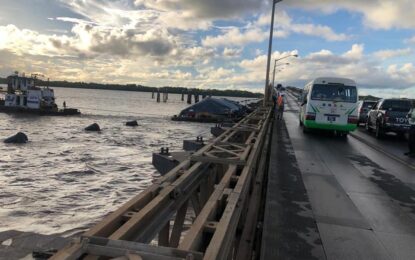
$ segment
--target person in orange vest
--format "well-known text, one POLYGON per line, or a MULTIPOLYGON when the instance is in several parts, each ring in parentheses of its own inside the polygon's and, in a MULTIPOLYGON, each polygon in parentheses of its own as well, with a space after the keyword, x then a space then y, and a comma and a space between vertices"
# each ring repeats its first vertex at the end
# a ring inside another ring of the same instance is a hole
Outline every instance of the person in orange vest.
POLYGON ((278 120, 282 120, 284 109, 284 95, 282 94, 280 94, 277 99, 277 118, 278 120))

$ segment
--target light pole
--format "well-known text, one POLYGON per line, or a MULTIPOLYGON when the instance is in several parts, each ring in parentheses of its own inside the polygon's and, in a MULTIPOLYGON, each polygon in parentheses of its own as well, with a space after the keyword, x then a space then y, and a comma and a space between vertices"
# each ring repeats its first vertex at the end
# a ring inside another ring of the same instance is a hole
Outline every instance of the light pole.
POLYGON ((266 106, 268 101, 269 101, 270 92, 269 85, 269 79, 270 65, 271 59, 272 45, 273 33, 274 23, 275 5, 283 0, 273 0, 272 12, 271 17, 271 22, 270 31, 269 44, 268 53, 267 66, 266 77, 264 93, 264 103, 263 101, 264 106, 266 106))
POLYGON ((273 75, 272 85, 270 86, 274 87, 275 80, 276 68, 277 67, 285 65, 289 65, 291 63, 287 63, 279 64, 277 66, 277 62, 278 60, 276 59, 274 64, 273 75))
MULTIPOLYGON (((274 69, 273 76, 272 87, 274 87, 275 79, 275 69, 277 66, 277 62, 284 59, 291 57, 298 57, 298 54, 290 54, 288 55, 287 55, 283 57, 276 59, 275 58, 274 69)), ((279 66, 285 65, 289 65, 291 63, 287 63, 278 65, 279 66)))

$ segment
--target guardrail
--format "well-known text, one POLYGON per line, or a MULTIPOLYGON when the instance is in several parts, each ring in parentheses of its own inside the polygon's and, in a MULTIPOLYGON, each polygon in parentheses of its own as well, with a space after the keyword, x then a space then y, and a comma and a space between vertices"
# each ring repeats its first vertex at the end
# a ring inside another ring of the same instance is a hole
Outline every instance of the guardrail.
POLYGON ((123 205, 66 247, 55 254, 51 259, 58 260, 87 259, 94 259, 122 257, 126 259, 250 259, 254 245, 252 237, 255 233, 257 216, 259 208, 266 157, 270 117, 272 109, 260 107, 159 179, 151 186, 123 205), (187 224, 185 219, 193 219, 187 224))

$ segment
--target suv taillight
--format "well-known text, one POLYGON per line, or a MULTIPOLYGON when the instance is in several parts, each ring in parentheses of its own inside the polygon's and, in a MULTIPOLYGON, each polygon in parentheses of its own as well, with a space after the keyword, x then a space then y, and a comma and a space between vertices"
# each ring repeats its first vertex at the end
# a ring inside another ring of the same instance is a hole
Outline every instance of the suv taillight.
POLYGON ((385 112, 385 117, 384 118, 385 122, 388 122, 390 118, 389 115, 388 111, 385 112))

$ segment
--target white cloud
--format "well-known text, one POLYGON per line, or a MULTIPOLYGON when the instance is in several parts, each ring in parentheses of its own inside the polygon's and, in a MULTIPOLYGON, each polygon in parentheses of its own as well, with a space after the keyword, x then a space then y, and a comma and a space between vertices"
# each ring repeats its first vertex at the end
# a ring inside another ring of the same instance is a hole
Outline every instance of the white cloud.
MULTIPOLYGON (((248 22, 246 28, 239 28, 233 27, 224 29, 222 34, 215 36, 208 36, 203 39, 202 42, 204 46, 241 46, 250 43, 258 43, 268 39, 269 35, 268 28, 269 22, 266 15, 262 15, 252 24, 248 22)), ((292 33, 300 34, 322 38, 328 41, 344 41, 350 39, 350 36, 343 33, 336 33, 329 26, 310 24, 298 23, 294 23, 285 11, 278 11, 276 15, 277 19, 273 37, 280 38, 286 38, 292 33)))
MULTIPOLYGON (((53 45, 50 39, 55 39, 58 37, 55 35, 49 36, 41 34, 35 31, 25 29, 21 30, 14 25, 10 24, 5 26, 0 26, 0 50, 8 50, 18 55, 22 55, 26 53, 34 55, 49 55, 47 56, 59 55, 59 53, 53 45)), ((66 37, 62 37, 62 40, 66 40, 66 37)))
POLYGON ((342 56, 346 58, 358 60, 362 58, 363 56, 364 48, 363 44, 353 44, 351 50, 348 51, 342 56))
MULTIPOLYGON (((361 88, 366 90, 367 93, 375 94, 382 89, 390 89, 390 96, 393 93, 413 93, 406 90, 415 88, 415 67, 411 62, 403 65, 392 65, 386 68, 382 66, 382 62, 381 58, 369 59, 369 55, 364 53, 364 46, 361 44, 353 44, 351 49, 341 54, 335 54, 329 50, 322 50, 308 54, 304 57, 290 60, 291 65, 286 68, 277 74, 277 82, 281 82, 285 85, 293 85, 301 88, 307 82, 319 76, 334 76, 350 78, 356 80, 361 88)), ((265 78, 264 72, 266 64, 266 55, 260 55, 252 59, 243 60, 240 65, 244 72, 236 75, 233 79, 236 82, 240 82, 252 84, 256 81, 258 85, 262 83, 258 78, 265 78)), ((274 55, 279 57, 290 53, 274 53, 274 55)))
POLYGON ((415 28, 415 21, 414 17, 415 9, 415 2, 410 0, 367 0, 363 1, 359 0, 339 0, 335 1, 317 0, 310 0, 306 1, 300 0, 283 1, 283 5, 298 7, 319 12, 332 13, 340 9, 345 9, 350 11, 362 13, 363 14, 364 22, 368 27, 376 29, 405 28, 415 28))
POLYGON ((414 52, 409 48, 404 48, 406 49, 395 49, 381 50, 374 53, 372 54, 377 58, 383 60, 389 59, 391 58, 405 56, 410 54, 414 52))
POLYGON ((238 28, 231 28, 223 34, 216 36, 208 36, 201 41, 204 46, 240 46, 245 45, 252 42, 261 42, 267 39, 267 34, 259 28, 250 28, 244 31, 238 28))
POLYGON ((232 48, 226 48, 228 47, 224 48, 223 52, 223 56, 230 58, 232 58, 239 57, 242 53, 242 49, 232 48))
POLYGON ((301 34, 318 37, 325 39, 328 41, 344 41, 350 39, 348 38, 350 37, 343 33, 338 34, 334 32, 330 27, 321 25, 307 24, 291 24, 288 29, 295 33, 301 34))
MULTIPOLYGON (((164 85, 198 87, 248 89, 262 91, 265 79, 266 49, 250 49, 249 43, 265 43, 269 35, 270 14, 259 15, 270 11, 269 0, 136 0, 134 5, 132 0, 61 0, 62 3, 82 18, 54 17, 49 23, 66 22, 70 32, 50 30, 46 33, 20 28, 14 25, 0 26, 0 57, 11 62, 0 64, 0 73, 10 72, 16 69, 29 72, 40 72, 56 79, 127 83, 137 83, 154 86, 164 85), (206 31, 212 29, 216 21, 226 21, 231 20, 240 27, 214 27, 221 33, 204 37, 206 31), (256 20, 246 19, 249 12, 256 20)), ((277 74, 277 80, 287 84, 301 84, 317 76, 340 76, 353 78, 366 88, 379 89, 408 90, 415 84, 413 63, 392 65, 384 68, 387 59, 411 54, 410 49, 394 49, 365 54, 364 44, 355 44, 342 53, 333 53, 328 44, 324 49, 287 60, 292 64, 277 74)), ((285 4, 319 12, 329 13, 341 9, 362 13, 365 24, 372 28, 390 28, 395 27, 410 28, 415 22, 407 18, 414 13, 412 1, 370 0, 366 1, 346 0, 333 1, 313 0, 305 1, 292 0, 280 2, 276 15, 274 37, 281 38, 296 34, 315 37, 332 42, 349 40, 353 38, 349 31, 339 32, 327 25, 309 23, 295 19, 282 10, 285 4)), ((273 53, 273 59, 297 52, 273 53)), ((415 44, 415 37, 405 42, 415 44)))
POLYGON ((405 40, 405 42, 411 44, 415 44, 415 36, 414 36, 410 38, 405 40))
POLYGON ((243 14, 256 12, 269 5, 269 2, 265 0, 208 0, 210 1, 202 0, 135 0, 135 5, 162 11, 178 10, 189 13, 194 17, 211 18, 234 18, 243 14))
POLYGON ((71 35, 51 35, 41 34, 35 31, 24 29, 20 29, 13 25, 0 26, 0 35, 5 36, 0 38, 0 49, 10 50, 20 55, 26 53, 34 55, 63 56, 69 55, 72 56, 89 57, 104 54, 119 56, 139 55, 162 56, 170 54, 176 47, 176 40, 174 36, 169 34, 167 30, 154 28, 143 33, 138 32, 132 29, 124 29, 106 28, 82 23, 74 25, 71 35))

